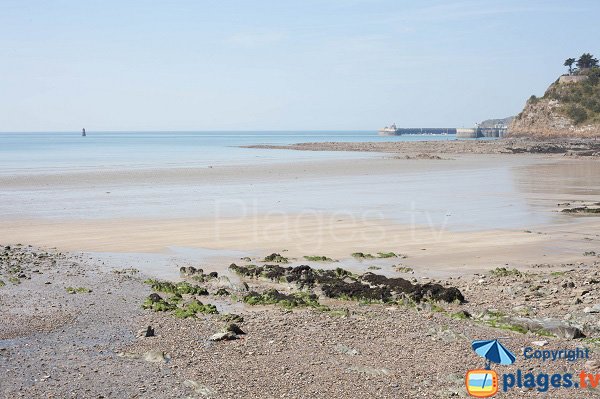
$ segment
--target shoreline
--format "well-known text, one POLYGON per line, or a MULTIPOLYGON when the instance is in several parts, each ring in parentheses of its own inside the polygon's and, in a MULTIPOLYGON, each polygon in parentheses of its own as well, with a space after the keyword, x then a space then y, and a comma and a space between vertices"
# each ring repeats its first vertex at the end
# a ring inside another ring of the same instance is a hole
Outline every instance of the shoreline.
POLYGON ((504 139, 480 140, 419 141, 404 142, 400 141, 378 142, 326 142, 300 143, 288 145, 254 145, 244 146, 240 148, 281 149, 307 151, 340 151, 421 154, 437 153, 442 154, 536 154, 582 156, 596 158, 600 157, 600 142, 593 140, 578 139, 568 140, 538 140, 511 138, 504 139))
POLYGON ((531 230, 499 229, 476 231, 451 231, 430 226, 412 226, 381 220, 342 220, 334 215, 317 216, 298 215, 260 216, 246 218, 208 219, 167 219, 52 221, 11 221, 0 236, 0 241, 12 245, 26 242, 37 246, 54 247, 64 251, 81 251, 95 253, 131 254, 136 253, 165 255, 190 252, 185 258, 214 262, 212 267, 226 268, 230 261, 230 253, 267 253, 285 251, 289 256, 302 262, 303 257, 319 254, 347 261, 353 252, 399 252, 409 256, 402 262, 418 270, 424 268, 429 276, 446 276, 477 272, 497 265, 518 266, 532 265, 545 262, 547 257, 556 262, 574 263, 586 260, 582 253, 595 250, 596 241, 595 236, 600 229, 600 221, 593 217, 568 216, 569 222, 530 227, 531 230))

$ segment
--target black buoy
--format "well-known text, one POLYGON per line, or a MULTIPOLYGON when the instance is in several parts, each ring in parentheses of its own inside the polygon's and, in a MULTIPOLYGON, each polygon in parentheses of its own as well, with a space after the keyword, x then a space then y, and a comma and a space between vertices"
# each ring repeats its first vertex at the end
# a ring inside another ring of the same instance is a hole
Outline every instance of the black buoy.
POLYGON ((86 137, 86 131, 84 127, 82 130, 82 137, 86 137))

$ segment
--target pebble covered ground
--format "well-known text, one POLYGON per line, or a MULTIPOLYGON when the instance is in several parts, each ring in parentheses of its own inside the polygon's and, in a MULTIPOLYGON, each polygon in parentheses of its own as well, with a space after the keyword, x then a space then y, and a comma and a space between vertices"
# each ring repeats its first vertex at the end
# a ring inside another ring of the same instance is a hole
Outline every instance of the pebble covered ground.
MULTIPOLYGON (((287 309, 277 305, 250 306, 239 303, 245 292, 275 287, 284 292, 297 292, 293 285, 254 279, 234 283, 223 277, 202 281, 187 279, 209 290, 210 295, 198 296, 203 303, 217 303, 220 314, 198 313, 195 317, 177 318, 170 312, 146 310, 141 306, 153 291, 145 276, 133 269, 111 270, 95 260, 76 254, 62 254, 49 250, 20 246, 0 250, 0 332, 0 398, 425 398, 466 397, 464 379, 467 369, 482 368, 485 362, 471 350, 471 340, 503 337, 501 341, 518 356, 514 365, 493 367, 498 373, 525 372, 600 372, 600 360, 595 338, 600 309, 593 306, 600 302, 597 257, 591 255, 589 263, 574 265, 543 265, 528 271, 495 270, 485 275, 468 276, 441 282, 461 289, 467 303, 369 304, 356 301, 318 298, 328 308, 302 307, 287 309), (521 331, 512 325, 512 317, 559 320, 574 326, 588 337, 572 339, 521 331), (522 357, 522 348, 533 346, 542 349, 590 348, 591 356, 589 360, 545 362, 522 357), (236 339, 215 341, 210 338, 232 324, 224 319, 224 306, 242 317, 234 322, 246 334, 232 334, 236 339), (218 288, 229 290, 230 296, 215 297, 218 288), (146 333, 149 325, 155 334, 146 333)), ((534 389, 517 388, 496 397, 594 398, 600 395, 595 389, 553 389, 544 393, 534 389)), ((406 269, 407 280, 414 276, 406 269)))

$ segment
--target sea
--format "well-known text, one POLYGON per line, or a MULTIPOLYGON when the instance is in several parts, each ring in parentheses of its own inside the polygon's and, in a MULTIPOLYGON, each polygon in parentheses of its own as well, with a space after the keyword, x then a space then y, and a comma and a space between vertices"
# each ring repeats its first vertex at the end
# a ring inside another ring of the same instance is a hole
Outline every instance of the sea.
POLYGON ((242 132, 212 131, 190 132, 88 132, 85 138, 78 132, 0 133, 0 173, 9 175, 39 172, 116 169, 201 167, 223 165, 238 165, 299 160, 365 157, 365 154, 342 152, 310 152, 240 148, 245 145, 262 144, 278 145, 305 142, 320 142, 409 141, 432 140, 455 140, 455 135, 424 135, 378 136, 376 131, 250 131, 242 132))
POLYGON ((540 173, 539 160, 533 161, 531 157, 515 157, 508 162, 483 155, 476 164, 462 160, 419 161, 405 162, 398 173, 373 169, 354 174, 315 174, 299 178, 257 180, 244 175, 217 181, 186 177, 185 169, 239 167, 242 172, 245 165, 273 165, 275 172, 277 163, 296 163, 302 165, 323 161, 390 157, 386 154, 358 152, 299 151, 245 148, 240 146, 259 144, 289 144, 307 142, 338 142, 456 140, 455 135, 424 135, 378 136, 376 131, 258 131, 236 132, 88 132, 87 137, 75 132, 0 133, 0 220, 31 219, 69 220, 131 218, 179 218, 247 215, 249 206, 252 213, 280 212, 298 214, 309 211, 327 213, 344 212, 363 217, 372 217, 451 230, 485 230, 496 228, 527 229, 556 219, 556 214, 547 212, 539 204, 549 190, 562 190, 565 194, 586 188, 594 178, 596 169, 566 170, 564 179, 547 184, 540 173), (154 171, 161 171, 162 179, 152 179, 154 171), (164 178, 172 167, 175 179, 164 178), (143 181, 127 176, 133 176, 146 175, 143 181))

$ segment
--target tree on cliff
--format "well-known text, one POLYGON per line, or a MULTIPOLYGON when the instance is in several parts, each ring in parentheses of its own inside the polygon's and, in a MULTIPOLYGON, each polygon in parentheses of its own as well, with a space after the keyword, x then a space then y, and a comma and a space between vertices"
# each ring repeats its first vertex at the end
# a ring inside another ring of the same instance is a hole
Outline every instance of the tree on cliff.
POLYGON ((574 58, 568 58, 564 63, 563 65, 568 67, 569 69, 569 75, 571 75, 573 71, 573 65, 576 61, 576 59, 574 58))
POLYGON ((577 61, 577 65, 579 69, 583 69, 595 67, 598 67, 598 59, 594 58, 592 54, 588 53, 583 53, 577 61))

